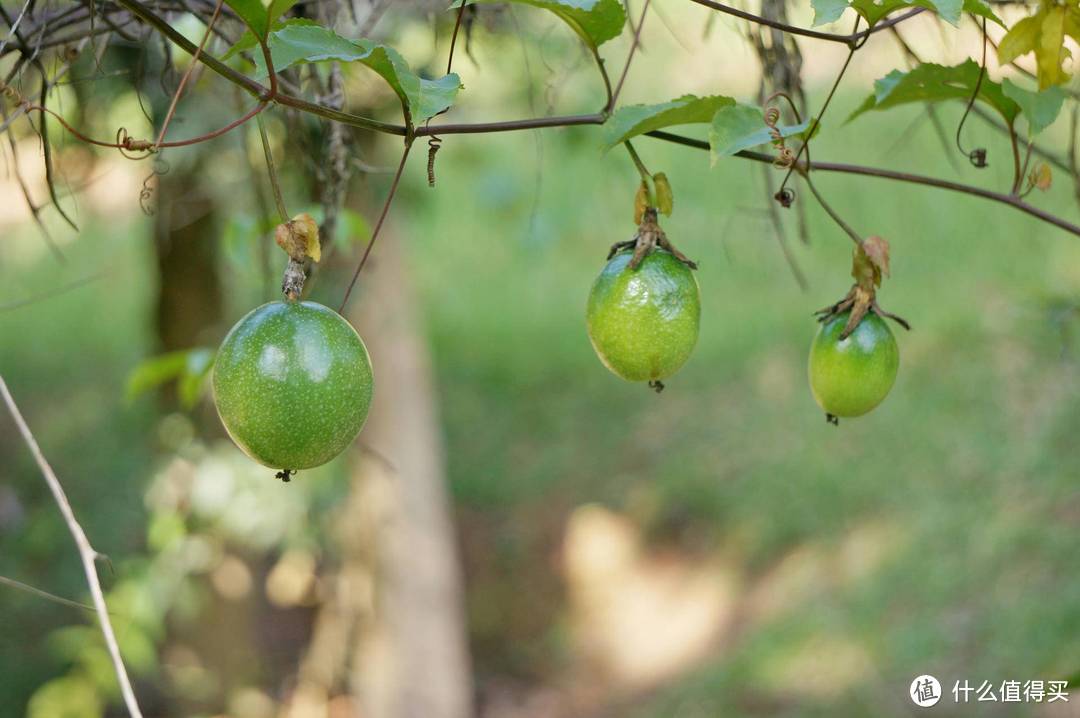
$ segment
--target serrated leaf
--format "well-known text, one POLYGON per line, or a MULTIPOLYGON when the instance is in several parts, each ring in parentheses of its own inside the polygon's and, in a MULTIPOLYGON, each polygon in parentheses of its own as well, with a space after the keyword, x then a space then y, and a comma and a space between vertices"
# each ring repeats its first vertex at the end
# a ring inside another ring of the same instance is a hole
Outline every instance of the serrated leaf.
POLYGON ((1069 79, 1069 75, 1062 67, 1064 60, 1068 58, 1069 52, 1064 46, 1066 7, 1056 5, 1040 11, 1043 16, 1037 41, 1034 48, 1040 89, 1064 83, 1069 79))
POLYGON ((978 17, 982 17, 997 24, 1003 28, 1007 27, 1000 17, 995 14, 989 4, 981 0, 964 0, 963 7, 964 11, 978 17))
POLYGON ((735 100, 725 96, 715 96, 699 97, 692 95, 685 95, 669 102, 651 105, 634 105, 621 108, 612 115, 605 125, 605 135, 604 148, 608 149, 641 134, 666 127, 689 124, 710 122, 715 113, 722 107, 735 104, 735 100))
POLYGON ((920 7, 934 12, 952 25, 957 25, 962 11, 985 18, 1005 28, 1001 20, 983 0, 849 0, 811 0, 815 11, 814 26, 837 21, 849 6, 857 12, 872 26, 892 13, 902 9, 920 7))
POLYGON ((1036 135, 1055 121, 1060 113, 1066 96, 1065 90, 1057 85, 1038 92, 1029 91, 1015 84, 1007 78, 1002 81, 1003 94, 1016 102, 1028 123, 1030 136, 1036 135))
POLYGON ((666 216, 671 216, 673 209, 673 192, 665 173, 656 173, 653 177, 657 210, 666 216))
POLYGON ((280 17, 295 5, 298 0, 272 0, 267 10, 267 18, 268 26, 272 26, 280 17))
POLYGON ((226 0, 226 4, 240 17, 249 28, 260 36, 265 36, 269 26, 267 9, 260 0, 226 0))
MULTIPOLYGON (((764 111, 758 107, 739 103, 718 109, 711 122, 709 136, 711 161, 714 165, 721 157, 730 156, 748 148, 772 142, 774 138, 764 119, 764 111)), ((810 124, 809 120, 794 126, 781 126, 777 128, 782 136, 786 138, 806 131, 810 124)))
POLYGON ((1064 45, 1064 39, 1067 34, 1080 41, 1080 11, 1074 6, 1044 4, 1036 13, 1017 22, 1003 38, 998 48, 999 63, 1006 64, 1030 52, 1034 52, 1040 90, 1065 83, 1071 77, 1064 69, 1063 65, 1072 55, 1064 45))
POLYGON ((1041 23, 1041 15, 1034 15, 1023 19, 1016 23, 1002 39, 998 46, 997 54, 999 63, 1004 65, 1010 63, 1019 57, 1033 51, 1038 40, 1041 23))
POLYGON ((929 103, 947 100, 969 100, 978 84, 979 88, 977 99, 997 111, 1011 125, 1020 111, 1019 105, 1004 94, 1002 86, 986 77, 979 82, 980 66, 970 59, 959 65, 948 67, 925 62, 909 72, 895 70, 874 83, 875 92, 848 118, 848 122, 868 111, 885 109, 914 102, 929 103))
POLYGON ((838 20, 842 16, 844 11, 850 7, 848 0, 811 0, 811 5, 814 10, 813 26, 817 26, 834 22, 838 20))
MULTIPOLYGON (((461 87, 459 76, 453 72, 436 80, 423 79, 414 74, 403 57, 393 48, 362 39, 349 40, 309 20, 298 19, 288 21, 269 33, 268 42, 276 72, 298 63, 334 60, 345 62, 358 62, 367 66, 383 77, 400 99, 407 115, 415 122, 421 122, 449 108, 461 87)), ((256 54, 257 76, 265 77, 267 73, 261 54, 256 54)))
MULTIPOLYGON (((544 9, 553 13, 565 22, 591 47, 596 48, 621 34, 626 21, 623 3, 619 0, 469 0, 466 4, 501 2, 508 1, 544 9)), ((458 7, 459 2, 451 6, 458 7)))

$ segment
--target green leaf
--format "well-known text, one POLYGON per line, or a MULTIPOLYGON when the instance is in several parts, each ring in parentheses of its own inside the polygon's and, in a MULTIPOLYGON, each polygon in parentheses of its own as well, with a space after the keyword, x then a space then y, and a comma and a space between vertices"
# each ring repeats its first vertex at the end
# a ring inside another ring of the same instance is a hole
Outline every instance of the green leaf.
POLYGON ((1069 52, 1064 46, 1066 11, 1065 6, 1053 6, 1040 12, 1044 15, 1041 25, 1037 44, 1035 46, 1036 63, 1040 89, 1066 82, 1070 75, 1063 69, 1062 64, 1069 56, 1069 52))
POLYGON ((1080 9, 1074 6, 1044 4, 1036 13, 1017 22, 1002 39, 998 49, 998 59, 1001 64, 1006 64, 1027 53, 1034 52, 1040 89, 1044 90, 1052 86, 1065 83, 1071 77, 1062 65, 1072 56, 1064 44, 1065 35, 1069 35, 1080 42, 1080 9))
POLYGON ((811 0, 811 5, 814 10, 813 26, 817 26, 834 22, 840 19, 844 11, 850 7, 848 0, 811 0))
POLYGON ((885 109, 914 102, 929 103, 952 99, 966 101, 973 95, 977 83, 979 87, 977 99, 996 110, 1011 125, 1020 111, 1019 105, 1004 94, 1002 86, 985 77, 979 82, 980 66, 969 59, 960 65, 947 67, 927 62, 906 73, 896 70, 874 83, 875 91, 848 119, 849 121, 868 111, 885 109))
MULTIPOLYGON (((274 0, 269 9, 267 24, 271 30, 279 29, 285 25, 287 21, 281 21, 280 16, 295 4, 296 0, 274 0)), ((258 40, 251 30, 247 29, 221 58, 226 61, 240 52, 256 48, 258 44, 258 40)), ((313 25, 318 23, 309 20, 295 19, 299 21, 306 22, 313 25)))
POLYGON ((999 25, 1000 27, 1005 28, 1006 26, 999 16, 996 15, 988 4, 982 0, 964 0, 963 5, 963 10, 968 13, 978 17, 982 17, 999 25))
POLYGON ((605 125, 605 135, 604 148, 608 149, 627 140, 647 132, 671 126, 710 122, 712 118, 721 107, 734 105, 735 101, 731 97, 721 96, 698 97, 693 95, 685 95, 669 102, 651 105, 634 105, 621 108, 613 114, 605 125))
MULTIPOLYGON (((556 15, 569 25, 590 47, 596 48, 621 34, 626 21, 623 3, 619 0, 508 0, 514 2, 548 10, 556 15)), ((469 0, 466 4, 500 2, 505 0, 469 0)), ((460 1, 451 6, 458 7, 460 1)))
POLYGON ((257 33, 259 37, 264 37, 269 28, 268 14, 267 9, 260 0, 226 0, 226 4, 242 19, 251 31, 257 33))
POLYGON ((814 26, 837 21, 848 7, 852 8, 872 26, 892 13, 902 9, 921 7, 934 12, 952 25, 957 25, 962 11, 985 18, 1005 27, 1001 20, 983 0, 849 0, 812 0, 812 5, 815 11, 814 26))
POLYGON ((198 401, 213 363, 215 352, 207 347, 173 352, 149 358, 138 365, 128 376, 126 391, 127 400, 131 401, 140 395, 173 380, 177 381, 177 390, 182 406, 189 409, 198 401))
POLYGON ((1002 83, 1003 92, 1006 96, 1016 102, 1028 123, 1030 136, 1034 136, 1053 123, 1057 119, 1062 107, 1067 93, 1060 87, 1056 86, 1037 92, 1029 91, 1015 84, 1007 78, 1002 83))
POLYGON ((279 18, 296 4, 297 0, 272 0, 267 10, 267 23, 269 29, 279 18))
MULTIPOLYGON (((743 103, 720 108, 713 117, 709 135, 711 161, 714 165, 721 157, 730 156, 748 148, 772 142, 774 138, 764 120, 764 114, 761 108, 743 103)), ((811 125, 809 120, 794 126, 782 126, 777 128, 784 138, 804 132, 811 125)))
POLYGON ((1016 23, 1000 41, 997 52, 999 63, 1004 64, 1010 63, 1017 58, 1034 50, 1037 42, 1041 25, 1041 18, 1038 14, 1023 19, 1016 23))
MULTIPOLYGON (((435 80, 423 79, 414 74, 403 57, 393 48, 362 39, 349 40, 309 20, 293 19, 268 34, 268 41, 275 70, 279 72, 297 63, 336 60, 346 62, 358 62, 365 65, 383 77, 400 99, 407 116, 415 122, 421 122, 449 108, 461 87, 458 74, 452 73, 435 80)), ((267 73, 262 56, 256 54, 257 76, 265 77, 267 73)))

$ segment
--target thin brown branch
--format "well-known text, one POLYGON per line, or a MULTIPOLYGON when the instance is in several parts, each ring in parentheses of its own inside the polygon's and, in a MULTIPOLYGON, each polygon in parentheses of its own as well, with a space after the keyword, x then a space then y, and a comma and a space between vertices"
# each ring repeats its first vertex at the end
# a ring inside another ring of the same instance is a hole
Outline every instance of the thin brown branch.
MULTIPOLYGON (((1027 203, 1012 195, 947 180, 922 175, 851 164, 814 161, 812 171, 834 172, 872 177, 944 189, 990 200, 1011 207, 1080 237, 1080 227, 1060 217, 1027 203)), ((698 149, 710 150, 708 142, 657 130, 645 134, 655 138, 698 149)), ((777 160, 774 155, 746 150, 739 152, 735 156, 759 162, 773 163, 777 160)), ((801 175, 809 169, 804 161, 794 166, 801 175)))
POLYGON ((340 313, 344 310, 359 276, 367 261, 381 230, 401 179, 412 144, 412 139, 406 139, 401 158, 392 182, 386 199, 383 205, 369 241, 348 286, 338 311, 340 313))
POLYGON ((808 173, 803 176, 811 192, 820 205, 830 217, 852 240, 858 246, 861 242, 862 238, 832 207, 824 198, 817 189, 811 180, 808 173))
POLYGON ((640 37, 644 21, 648 12, 651 0, 645 0, 639 20, 634 31, 632 43, 628 53, 627 58, 613 94, 610 98, 605 111, 609 113, 614 110, 619 96, 627 78, 630 66, 636 52, 640 45, 640 37))
POLYGON ((429 127, 417 127, 414 136, 422 136, 438 134, 480 134, 557 127, 563 127, 581 125, 602 125, 606 120, 605 115, 600 113, 594 114, 561 116, 481 123, 469 123, 447 124, 429 127))
POLYGON ((773 28, 790 34, 839 43, 853 47, 859 44, 870 35, 896 25, 923 12, 923 8, 915 8, 889 19, 882 20, 873 26, 861 31, 854 31, 848 34, 841 34, 831 33, 802 28, 773 20, 711 0, 690 0, 698 4, 729 15, 757 24, 773 28))
POLYGON ((214 11, 208 23, 203 37, 193 56, 192 60, 180 81, 172 98, 155 144, 156 147, 160 147, 164 140, 170 123, 175 113, 179 101, 189 80, 197 66, 197 61, 204 51, 207 43, 212 34, 213 29, 221 12, 224 0, 217 0, 214 11))
POLYGON ((101 629, 126 706, 131 718, 143 718, 120 652, 96 569, 95 561, 100 556, 90 543, 82 527, 77 520, 61 484, 47 461, 15 402, 4 379, 0 375, 0 393, 23 439, 33 455, 69 530, 75 541, 87 580, 101 629))

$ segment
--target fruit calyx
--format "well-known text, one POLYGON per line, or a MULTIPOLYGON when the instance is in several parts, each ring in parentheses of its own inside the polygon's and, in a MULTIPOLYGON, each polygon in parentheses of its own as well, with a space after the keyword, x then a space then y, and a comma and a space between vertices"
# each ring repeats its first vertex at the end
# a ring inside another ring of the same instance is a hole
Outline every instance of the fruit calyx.
POLYGON ((644 210, 642 218, 635 236, 630 240, 618 242, 612 245, 607 256, 609 260, 624 249, 633 248, 633 256, 628 266, 632 270, 636 270, 646 256, 659 247, 669 252, 677 259, 691 269, 697 270, 697 264, 680 252, 668 239, 658 222, 658 210, 654 207, 648 207, 644 210))
MULTIPOLYGON (((906 320, 883 309, 876 300, 876 290, 880 287, 883 277, 889 276, 889 244, 883 237, 871 236, 861 241, 853 251, 852 274, 855 282, 845 296, 837 302, 814 312, 818 322, 825 323, 836 316, 850 310, 850 314, 840 339, 846 339, 856 328, 869 311, 882 318, 892 319, 906 330, 910 330, 911 326, 906 320)), ((831 423, 838 423, 834 417, 827 416, 831 423)))

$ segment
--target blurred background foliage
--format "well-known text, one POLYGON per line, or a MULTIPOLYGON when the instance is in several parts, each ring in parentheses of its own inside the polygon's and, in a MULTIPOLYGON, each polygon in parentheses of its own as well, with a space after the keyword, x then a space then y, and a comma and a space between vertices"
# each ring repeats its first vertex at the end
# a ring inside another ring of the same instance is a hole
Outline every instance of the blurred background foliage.
MULTIPOLYGON (((707 153, 657 142, 638 142, 650 170, 667 172, 675 191, 675 213, 663 225, 700 267, 704 317, 699 347, 662 396, 609 375, 595 358, 583 329, 588 288, 611 243, 631 236, 636 172, 620 151, 602 154, 599 128, 447 137, 437 160, 437 188, 427 188, 423 152, 416 152, 392 212, 388 236, 405 258, 430 349, 457 540, 465 578, 465 611, 478 711, 493 718, 530 716, 882 716, 908 714, 907 684, 931 672, 950 687, 954 680, 1064 679, 1080 668, 1080 367, 1076 364, 1080 247, 1074 237, 972 197, 846 176, 819 176, 816 183, 858 231, 891 240, 894 278, 882 289, 885 305, 909 319, 915 330, 898 336, 903 358, 899 381, 883 407, 861 419, 829 427, 808 393, 804 362, 816 326, 809 313, 841 296, 849 285, 850 243, 797 184, 798 202, 807 204, 810 244, 802 244, 788 221, 788 240, 810 288, 801 292, 787 267, 769 217, 762 169, 731 157, 710 168, 707 153)), ((59 162, 72 186, 86 185, 77 205, 80 233, 46 218, 68 261, 58 264, 21 208, 16 187, 5 179, 0 249, 0 366, 96 546, 112 559, 101 568, 125 657, 151 715, 261 717, 305 714, 288 702, 328 569, 339 559, 329 537, 341 513, 350 465, 345 459, 303 474, 286 486, 244 457, 223 436, 206 393, 189 380, 179 401, 168 385, 171 374, 199 376, 207 356, 163 353, 212 347, 243 312, 273 297, 282 258, 267 231, 274 224, 257 196, 262 156, 252 127, 210 145, 168 152, 169 173, 160 179, 174 206, 189 198, 166 181, 198 166, 200 202, 215 197, 211 222, 198 229, 220 278, 221 316, 198 323, 185 347, 170 346, 159 297, 166 280, 138 195, 150 166, 91 154, 63 138, 59 162)), ((0 586, 0 703, 6 716, 93 718, 116 714, 116 685, 91 614, 0 586)), ((588 58, 559 24, 540 13, 517 10, 483 16, 458 62, 466 88, 450 117, 462 120, 595 110, 601 95, 588 58)), ((914 106, 842 124, 867 93, 871 80, 902 64, 903 54, 886 36, 861 55, 817 141, 814 155, 1008 187, 1008 141, 975 120, 968 123, 968 144, 990 147, 990 168, 979 172, 941 142, 923 108, 914 106)), ((698 90, 753 98, 758 68, 735 23, 659 2, 623 101, 657 101, 698 90)), ((28 454, 11 431, 0 432, 0 574, 63 596, 86 599, 77 554, 28 454)), ((310 297, 336 307, 397 150, 389 140, 360 138, 354 156, 363 171, 332 259, 316 274, 310 297)), ((108 52, 100 69, 84 62, 72 74, 90 81, 64 87, 66 111, 105 135, 142 117, 127 76, 132 47, 108 52)), ((391 12, 378 32, 393 39, 415 68, 435 69, 446 58, 448 21, 391 12)), ((271 113, 268 123, 294 213, 314 202, 306 193, 312 145, 300 126, 271 113)), ((183 104, 176 131, 190 136, 231 113, 232 94, 210 77, 183 104)), ((911 35, 955 62, 975 45, 974 25, 946 33, 943 47, 931 19, 912 22, 911 35)), ((842 58, 836 47, 808 55, 811 106, 842 58)), ((394 116, 372 79, 360 71, 348 78, 351 102, 394 116)), ((1073 715, 1067 706, 980 706, 980 715, 1073 715)), ((1035 199, 1065 216, 1076 216, 1066 181, 1035 199)), ((1065 147, 1066 120, 1047 130, 1048 145, 1065 147)), ((347 698, 329 702, 322 715, 347 716, 347 698)), ((38 151, 29 132, 18 141, 26 160, 38 151)), ((959 102, 940 113, 953 128, 963 109, 959 102)))

